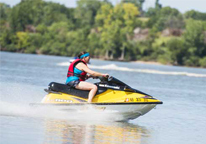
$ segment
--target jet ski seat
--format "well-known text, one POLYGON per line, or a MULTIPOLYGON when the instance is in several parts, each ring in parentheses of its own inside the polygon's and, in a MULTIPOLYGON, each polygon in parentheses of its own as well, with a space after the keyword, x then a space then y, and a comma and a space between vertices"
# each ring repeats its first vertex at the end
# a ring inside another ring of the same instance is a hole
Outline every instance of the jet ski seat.
MULTIPOLYGON (((46 90, 44 91, 51 92, 60 92, 72 95, 77 96, 84 98, 88 98, 89 91, 87 90, 82 90, 76 89, 65 84, 63 84, 55 82, 51 82, 48 86, 48 90, 46 90)), ((97 84, 98 88, 98 90, 96 94, 96 95, 102 93, 107 90, 107 89, 103 87, 99 87, 97 84)))

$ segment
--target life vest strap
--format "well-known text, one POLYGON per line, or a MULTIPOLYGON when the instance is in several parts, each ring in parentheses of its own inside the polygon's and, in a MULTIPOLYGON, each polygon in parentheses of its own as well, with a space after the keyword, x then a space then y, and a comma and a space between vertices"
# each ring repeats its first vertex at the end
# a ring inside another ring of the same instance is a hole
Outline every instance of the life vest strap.
POLYGON ((69 71, 67 72, 73 74, 73 76, 77 76, 82 78, 86 77, 81 75, 82 74, 77 74, 73 72, 69 71))

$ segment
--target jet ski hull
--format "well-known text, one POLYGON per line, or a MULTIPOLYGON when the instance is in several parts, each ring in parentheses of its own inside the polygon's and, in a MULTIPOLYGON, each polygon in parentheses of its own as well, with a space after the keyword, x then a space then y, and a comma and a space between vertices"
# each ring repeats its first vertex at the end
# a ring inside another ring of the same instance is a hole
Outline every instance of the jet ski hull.
POLYGON ((48 104, 50 103, 45 104, 41 103, 37 104, 32 104, 33 106, 38 107, 49 107, 54 108, 61 111, 82 113, 83 112, 101 112, 105 114, 111 114, 115 117, 112 118, 116 121, 126 121, 134 119, 145 114, 151 110, 158 104, 163 104, 160 102, 156 102, 158 103, 93 103, 89 104, 85 103, 67 104, 48 104))

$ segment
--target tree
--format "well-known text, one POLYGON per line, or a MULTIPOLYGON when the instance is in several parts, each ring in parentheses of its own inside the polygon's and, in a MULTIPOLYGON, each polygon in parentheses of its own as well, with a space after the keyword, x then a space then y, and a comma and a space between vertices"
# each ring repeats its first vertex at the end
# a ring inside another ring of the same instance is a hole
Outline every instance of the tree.
POLYGON ((185 25, 183 17, 181 13, 176 9, 168 7, 165 7, 160 9, 150 9, 147 13, 147 15, 151 16, 151 18, 148 22, 148 27, 156 27, 157 30, 160 31, 164 30, 166 28, 176 28, 181 29, 179 28, 184 28, 184 24, 185 25))
POLYGON ((102 2, 98 0, 94 0, 90 1, 86 0, 80 0, 78 1, 77 2, 77 8, 75 10, 75 18, 77 19, 79 26, 79 27, 86 26, 90 26, 90 27, 94 25, 95 20, 94 19, 96 15, 98 10, 100 9, 101 5, 102 2))
POLYGON ((144 0, 123 0, 120 2, 125 3, 132 3, 137 7, 138 7, 139 10, 142 14, 143 10, 142 7, 144 2, 146 1, 144 0))
POLYGON ((29 41, 29 37, 28 33, 22 32, 18 32, 16 33, 17 39, 17 46, 16 46, 19 52, 24 52, 25 49, 30 45, 29 41))
POLYGON ((202 13, 194 10, 189 10, 191 11, 187 11, 184 15, 186 19, 190 19, 191 18, 195 20, 204 20, 205 22, 206 18, 206 13, 202 13))
POLYGON ((16 36, 8 29, 3 29, 5 30, 1 31, 0 36, 0 50, 11 51, 16 51, 15 44, 16 40, 16 36))
POLYGON ((199 65, 199 61, 198 63, 197 60, 198 62, 197 57, 203 58, 206 54, 206 44, 204 42, 204 33, 203 35, 204 27, 204 23, 201 21, 196 21, 191 19, 187 21, 186 30, 183 36, 184 37, 185 45, 187 48, 187 53, 185 61, 185 64, 192 66, 197 65, 199 65))
POLYGON ((3 3, 0 3, 0 21, 6 21, 8 19, 8 15, 11 9, 10 10, 10 6, 3 3))
POLYGON ((171 38, 167 43, 166 45, 172 53, 171 56, 172 64, 177 65, 183 65, 183 60, 185 56, 185 51, 187 50, 184 45, 184 40, 181 38, 171 38))
POLYGON ((155 3, 155 9, 161 9, 162 7, 162 6, 159 2, 159 0, 156 0, 155 3))
POLYGON ((80 51, 87 51, 88 47, 87 35, 87 30, 83 29, 79 29, 74 31, 69 31, 66 36, 66 51, 67 55, 71 56, 75 56, 79 54, 80 51))
MULTIPOLYGON (((100 41, 100 35, 101 37, 100 33, 95 32, 91 32, 88 36, 87 38, 88 40, 88 47, 87 51, 89 52, 91 56, 98 56, 98 57, 102 55, 103 54, 102 51, 103 53, 102 48, 102 43, 100 41)), ((93 30, 95 30, 94 28, 93 30)))
POLYGON ((199 60, 199 62, 201 67, 205 67, 206 69, 206 56, 202 58, 199 60))
POLYGON ((46 4, 43 8, 43 21, 42 19, 43 24, 47 25, 48 26, 52 25, 53 23, 60 22, 65 21, 63 22, 68 22, 68 18, 69 16, 71 22, 73 20, 72 16, 71 18, 69 13, 72 11, 69 12, 67 8, 64 6, 56 3, 48 2, 50 3, 46 3, 46 4))
POLYGON ((158 12, 159 14, 159 9, 153 8, 149 8, 147 12, 145 14, 146 17, 149 17, 149 21, 148 19, 146 26, 150 28, 152 28, 154 24, 158 21, 159 17, 158 12))
POLYGON ((111 14, 113 7, 112 5, 108 4, 103 4, 99 10, 98 11, 96 16, 95 17, 95 24, 101 32, 102 29, 101 29, 104 25, 105 23, 106 25, 106 20, 109 15, 111 14))
POLYGON ((27 25, 31 25, 36 26, 40 24, 45 24, 43 25, 49 26, 53 23, 56 22, 65 21, 63 22, 73 23, 74 18, 71 16, 72 10, 68 9, 64 6, 56 3, 46 2, 45 2, 42 0, 37 0, 33 1, 29 0, 22 0, 19 4, 13 7, 10 16, 10 25, 12 29, 14 32, 19 31, 25 31, 27 25))
POLYGON ((43 8, 45 4, 45 2, 41 0, 29 1, 31 0, 22 0, 19 4, 13 7, 10 16, 10 25, 12 29, 14 32, 19 31, 24 31, 26 27, 26 25, 35 25, 35 26, 41 23, 41 22, 44 18, 43 12, 43 8))
POLYGON ((101 41, 105 50, 105 57, 109 59, 109 54, 111 59, 112 58, 114 57, 112 56, 119 57, 119 53, 121 50, 121 59, 124 59, 125 50, 127 46, 127 41, 131 39, 133 32, 134 29, 137 23, 137 17, 139 14, 138 8, 133 4, 129 3, 121 3, 112 8, 108 5, 103 5, 100 10, 96 17, 96 21, 99 22, 102 27, 100 27, 101 33, 101 41))
POLYGON ((128 41, 132 39, 133 30, 134 30, 137 24, 137 16, 140 14, 137 7, 136 7, 132 4, 124 4, 123 6, 124 14, 123 16, 125 25, 123 29, 122 27, 122 32, 121 32, 123 39, 122 38, 123 42, 121 49, 122 52, 121 57, 120 59, 124 60, 125 51, 126 47, 127 49, 130 47, 127 47, 128 41))
MULTIPOLYGON (((0 3, 0 49, 3 49, 1 48, 5 49, 7 44, 11 45, 10 44, 12 43, 12 39, 13 35, 10 30, 9 28, 8 17, 10 13, 11 9, 9 6, 3 3, 0 3)), ((13 49, 12 50, 13 52, 13 49)))

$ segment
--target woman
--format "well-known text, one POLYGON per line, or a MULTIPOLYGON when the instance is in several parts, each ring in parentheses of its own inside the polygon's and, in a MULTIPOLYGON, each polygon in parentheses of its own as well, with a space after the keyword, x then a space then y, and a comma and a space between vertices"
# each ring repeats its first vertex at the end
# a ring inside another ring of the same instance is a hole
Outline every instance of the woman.
POLYGON ((78 55, 78 59, 74 60, 70 65, 68 70, 66 84, 77 89, 84 90, 90 90, 88 97, 88 102, 91 103, 93 98, 97 91, 97 86, 92 83, 86 82, 84 81, 87 79, 91 77, 96 77, 101 76, 106 77, 110 76, 108 74, 104 74, 96 72, 91 70, 87 67, 87 63, 89 63, 90 59, 89 53, 85 52, 82 52, 78 55), (90 74, 88 77, 87 73, 90 74))

